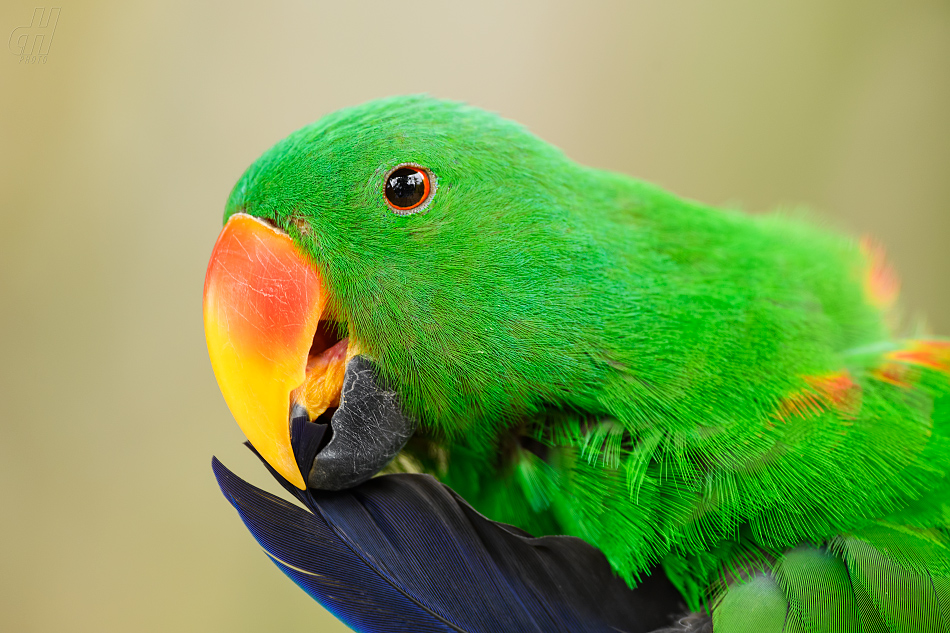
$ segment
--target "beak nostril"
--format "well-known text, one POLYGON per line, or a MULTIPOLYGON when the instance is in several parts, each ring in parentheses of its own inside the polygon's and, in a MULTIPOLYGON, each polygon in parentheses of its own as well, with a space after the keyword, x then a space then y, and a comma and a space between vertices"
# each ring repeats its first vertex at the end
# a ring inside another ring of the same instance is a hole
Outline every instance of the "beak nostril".
POLYGON ((305 237, 311 235, 311 228, 308 222, 304 218, 299 215, 294 214, 290 219, 289 223, 296 228, 299 234, 305 237))

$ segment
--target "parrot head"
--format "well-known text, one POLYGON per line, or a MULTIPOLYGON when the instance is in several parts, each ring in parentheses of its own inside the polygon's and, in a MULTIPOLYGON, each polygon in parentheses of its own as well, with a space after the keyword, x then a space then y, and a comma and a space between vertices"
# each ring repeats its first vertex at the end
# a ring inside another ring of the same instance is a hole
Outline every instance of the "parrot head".
POLYGON ((227 202, 224 227, 209 263, 204 292, 205 330, 212 364, 225 399, 249 441, 273 469, 297 487, 343 488, 364 481, 392 459, 417 428, 486 447, 504 429, 548 406, 595 408, 590 394, 604 360, 597 336, 600 313, 591 299, 600 292, 590 280, 604 277, 605 261, 591 222, 576 212, 589 192, 590 173, 518 125, 474 107, 423 97, 403 97, 377 101, 334 113, 294 133, 265 153, 238 181, 227 202))

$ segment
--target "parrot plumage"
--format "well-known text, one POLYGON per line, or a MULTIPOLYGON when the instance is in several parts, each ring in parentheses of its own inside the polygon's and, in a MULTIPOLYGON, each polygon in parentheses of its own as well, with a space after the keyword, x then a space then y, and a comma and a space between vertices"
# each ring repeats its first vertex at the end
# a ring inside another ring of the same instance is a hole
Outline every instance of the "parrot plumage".
MULTIPOLYGON (((249 216, 287 239, 315 276, 320 308, 300 337, 308 385, 343 384, 343 366, 357 354, 370 360, 415 434, 343 482, 359 482, 403 447, 385 472, 430 472, 488 518, 535 535, 572 535, 596 547, 630 587, 662 574, 678 589, 689 610, 711 612, 715 632, 950 631, 950 341, 898 331, 897 283, 878 246, 835 234, 791 213, 752 216, 688 201, 626 176, 580 166, 517 124, 468 105, 416 96, 375 101, 326 116, 274 145, 240 178, 226 205, 225 220, 229 225, 249 216)), ((309 459, 282 466, 268 458, 267 436, 249 436, 256 450, 297 489, 312 485, 325 439, 313 438, 309 459)), ((356 407, 345 386, 318 409, 296 389, 286 402, 290 416, 311 411, 295 429, 309 429, 337 408, 356 407)), ((206 285, 206 328, 216 276, 213 259, 206 285)), ((288 419, 282 433, 300 445, 288 419)))

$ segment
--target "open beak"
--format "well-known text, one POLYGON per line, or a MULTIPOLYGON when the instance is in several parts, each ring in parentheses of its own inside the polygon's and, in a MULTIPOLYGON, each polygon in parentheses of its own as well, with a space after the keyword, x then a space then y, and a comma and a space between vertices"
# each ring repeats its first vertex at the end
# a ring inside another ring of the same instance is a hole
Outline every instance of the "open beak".
POLYGON ((228 407, 252 446, 276 472, 299 489, 314 487, 340 489, 367 480, 395 456, 414 431, 415 424, 403 415, 395 394, 381 382, 373 362, 359 353, 348 339, 337 340, 321 321, 327 301, 327 289, 317 269, 298 250, 288 235, 260 219, 241 213, 231 216, 215 244, 205 279, 203 308, 206 339, 213 370, 228 407), (330 417, 328 425, 313 422, 330 417))

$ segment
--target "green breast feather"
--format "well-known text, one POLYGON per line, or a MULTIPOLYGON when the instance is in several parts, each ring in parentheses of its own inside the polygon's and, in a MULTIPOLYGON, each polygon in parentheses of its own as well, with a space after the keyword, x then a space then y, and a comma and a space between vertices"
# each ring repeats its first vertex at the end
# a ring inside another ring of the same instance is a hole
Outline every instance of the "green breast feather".
POLYGON ((473 107, 420 96, 375 101, 325 117, 280 142, 247 171, 230 195, 226 215, 241 212, 269 219, 308 252, 331 290, 328 311, 372 359, 422 426, 391 468, 433 472, 489 517, 540 534, 575 534, 602 550, 617 573, 633 584, 656 568, 670 575, 692 610, 712 605, 716 631, 944 631, 950 614, 950 486, 950 343, 926 337, 901 338, 893 330, 896 283, 876 246, 837 235, 788 215, 750 216, 681 199, 630 177, 579 166, 522 127, 473 107), (402 164, 420 166, 433 176, 431 201, 420 213, 394 213, 380 192, 382 176, 402 164))

